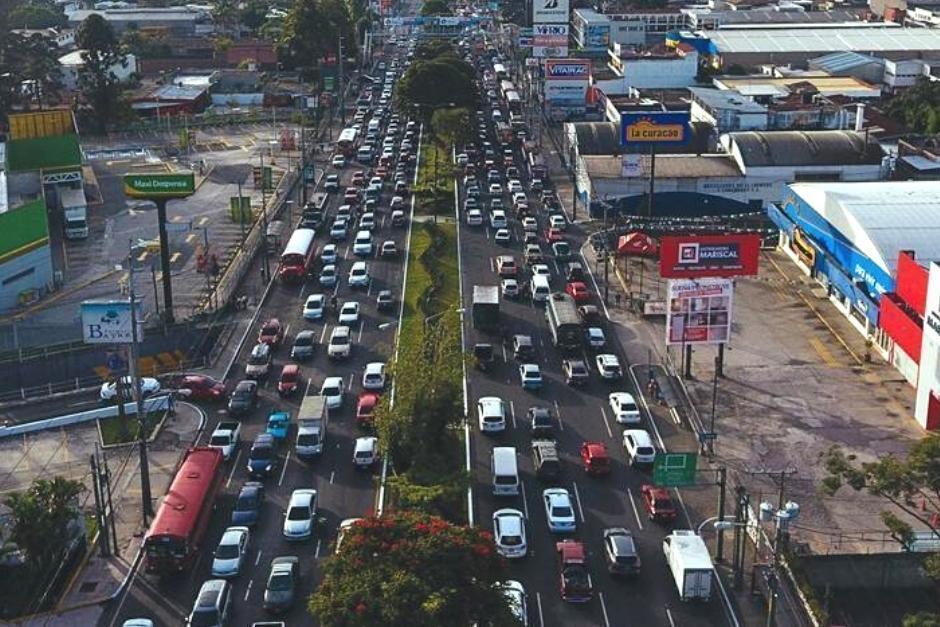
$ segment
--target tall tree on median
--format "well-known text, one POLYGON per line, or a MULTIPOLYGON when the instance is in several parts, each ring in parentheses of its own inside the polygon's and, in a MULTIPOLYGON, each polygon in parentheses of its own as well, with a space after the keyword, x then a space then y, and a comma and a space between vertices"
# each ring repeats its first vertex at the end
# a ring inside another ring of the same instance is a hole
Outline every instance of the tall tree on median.
MULTIPOLYGON (((881 512, 882 521, 894 539, 903 546, 908 547, 914 538, 914 528, 908 521, 898 515, 898 511, 916 521, 940 539, 940 436, 930 435, 916 442, 910 449, 906 458, 888 455, 871 462, 859 463, 855 455, 846 453, 840 448, 833 445, 824 455, 823 459, 828 475, 822 482, 822 491, 830 497, 845 485, 855 491, 865 491, 871 495, 883 498, 895 511, 888 509, 881 512)), ((932 578, 940 580, 940 554, 934 553, 926 557, 924 565, 926 571, 932 578)))
POLYGON ((440 518, 403 509, 380 517, 366 518, 356 523, 345 532, 340 551, 326 560, 323 566, 323 580, 309 600, 309 609, 323 627, 361 627, 380 625, 388 627, 430 627, 480 624, 500 627, 519 624, 513 617, 505 597, 498 586, 505 576, 505 563, 496 552, 490 533, 478 528, 452 525, 440 518))
POLYGON ((79 71, 78 79, 84 99, 91 107, 95 124, 100 132, 109 122, 114 120, 118 113, 121 88, 117 77, 112 68, 118 65, 126 66, 127 60, 111 25, 98 14, 92 14, 81 23, 75 40, 82 53, 83 66, 79 71))
POLYGON ((426 0, 423 4, 420 10, 420 16, 444 16, 453 14, 448 4, 445 0, 426 0))
POLYGON ((25 551, 33 572, 41 573, 52 567, 61 557, 70 540, 69 527, 79 514, 76 497, 84 491, 84 486, 79 482, 57 476, 50 480, 37 478, 27 490, 10 494, 4 502, 10 511, 12 522, 9 538, 25 551))
POLYGON ((429 61, 417 61, 410 66, 400 81, 395 96, 397 104, 402 108, 425 120, 429 119, 434 110, 444 107, 465 108, 475 108, 478 101, 476 84, 473 78, 473 69, 461 60, 446 55, 429 61))
POLYGON ((470 112, 467 108, 442 108, 433 112, 431 119, 431 127, 434 133, 450 145, 465 143, 472 131, 470 112))

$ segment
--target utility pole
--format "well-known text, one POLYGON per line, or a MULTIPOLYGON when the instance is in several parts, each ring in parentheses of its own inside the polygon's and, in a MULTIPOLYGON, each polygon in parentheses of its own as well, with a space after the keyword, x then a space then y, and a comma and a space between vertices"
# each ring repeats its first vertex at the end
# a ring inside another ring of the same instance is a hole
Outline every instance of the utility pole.
POLYGON ((151 499, 151 490, 149 472, 149 462, 147 450, 147 439, 149 432, 147 425, 147 416, 144 410, 141 389, 141 383, 138 368, 139 346, 138 325, 134 284, 134 271, 132 251, 133 242, 129 241, 129 295, 131 314, 132 339, 129 364, 132 380, 138 420, 138 440, 140 463, 142 511, 144 527, 148 526, 148 517, 153 514, 151 499))
MULTIPOLYGON (((718 468, 719 501, 718 508, 718 520, 723 522, 725 515, 725 503, 726 491, 727 469, 723 466, 718 468)), ((723 561, 724 535, 724 530, 720 528, 717 532, 717 537, 715 561, 719 563, 723 561)))
POLYGON ((343 56, 343 38, 341 35, 338 39, 338 55, 337 59, 338 65, 338 80, 339 94, 340 114, 341 124, 345 125, 346 116, 345 105, 345 94, 343 56))
POLYGON ((603 207, 604 215, 604 224, 603 229, 604 245, 603 249, 604 259, 604 303, 605 305, 609 304, 609 265, 610 265, 608 245, 609 241, 608 236, 608 212, 609 204, 605 198, 603 207))
MULTIPOLYGON (((167 218, 167 199, 154 199, 157 208, 161 266, 163 283, 165 323, 170 324, 174 323, 174 313, 172 289, 168 234, 166 226, 167 218)), ((128 264, 133 268, 133 263, 128 264)))
POLYGON ((735 518, 733 555, 734 587, 739 590, 743 583, 743 575, 746 546, 746 535, 743 531, 743 527, 747 524, 746 517, 746 512, 749 505, 749 498, 743 486, 738 486, 735 490, 736 503, 735 518))
MULTIPOLYGON (((259 155, 260 160, 261 174, 262 201, 261 205, 262 213, 262 224, 264 237, 266 237, 268 228, 266 209, 266 189, 267 189, 264 165, 263 153, 259 155)), ((268 249, 267 245, 262 245, 263 258, 265 282, 270 279, 270 269, 268 249)))
POLYGON ((720 362, 718 356, 715 359, 715 370, 713 378, 713 383, 710 426, 709 452, 714 456, 715 427, 718 384, 718 371, 720 362))
POLYGON ((96 461, 96 454, 90 455, 90 467, 93 480, 93 493, 95 504, 96 519, 99 532, 99 536, 98 540, 101 558, 110 556, 110 549, 109 542, 110 538, 107 525, 104 500, 101 493, 100 473, 96 461))

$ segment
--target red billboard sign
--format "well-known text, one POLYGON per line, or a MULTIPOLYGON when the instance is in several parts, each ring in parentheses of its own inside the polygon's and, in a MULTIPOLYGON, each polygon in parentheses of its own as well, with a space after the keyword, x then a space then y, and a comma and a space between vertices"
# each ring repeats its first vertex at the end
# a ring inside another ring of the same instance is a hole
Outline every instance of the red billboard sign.
POLYGON ((761 239, 758 234, 722 234, 724 235, 676 236, 663 236, 660 241, 660 273, 663 278, 731 277, 757 274, 761 239))

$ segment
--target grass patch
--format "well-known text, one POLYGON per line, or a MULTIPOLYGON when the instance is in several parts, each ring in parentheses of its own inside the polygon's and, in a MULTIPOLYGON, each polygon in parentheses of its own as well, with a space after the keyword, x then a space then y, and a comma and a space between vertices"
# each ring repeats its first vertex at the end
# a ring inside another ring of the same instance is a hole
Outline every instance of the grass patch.
POLYGON ((415 212, 419 215, 451 215, 453 211, 454 185, 454 165, 452 161, 452 146, 443 143, 431 137, 429 133, 423 133, 418 171, 418 181, 414 190, 415 198, 415 212))
POLYGON ((457 258, 457 232, 454 223, 438 223, 425 222, 415 225, 411 238, 401 333, 399 342, 409 342, 419 338, 415 325, 423 325, 426 318, 441 313, 449 307, 456 309, 459 305, 459 268, 457 258))
MULTIPOLYGON (((139 428, 139 422, 136 415, 126 417, 127 428, 122 430, 120 418, 116 416, 98 420, 99 428, 101 435, 103 445, 121 444, 136 441, 139 428)), ((146 421, 150 432, 146 435, 148 440, 153 436, 163 418, 163 411, 148 414, 146 421)))

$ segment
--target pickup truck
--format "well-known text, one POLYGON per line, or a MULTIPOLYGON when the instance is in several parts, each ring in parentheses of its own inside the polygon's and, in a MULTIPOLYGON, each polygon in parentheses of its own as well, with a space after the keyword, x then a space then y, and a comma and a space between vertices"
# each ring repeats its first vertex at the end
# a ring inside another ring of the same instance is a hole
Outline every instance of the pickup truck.
POLYGON ((226 461, 230 460, 237 448, 240 440, 240 431, 241 423, 237 421, 221 421, 213 432, 209 442, 209 447, 221 450, 226 461))

